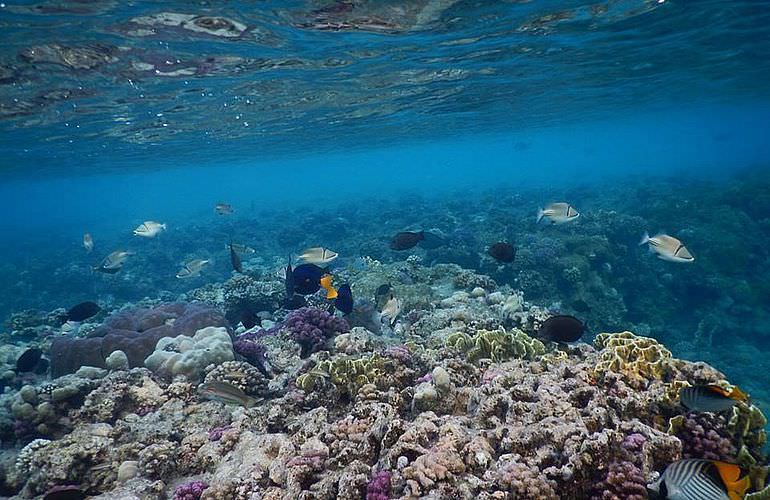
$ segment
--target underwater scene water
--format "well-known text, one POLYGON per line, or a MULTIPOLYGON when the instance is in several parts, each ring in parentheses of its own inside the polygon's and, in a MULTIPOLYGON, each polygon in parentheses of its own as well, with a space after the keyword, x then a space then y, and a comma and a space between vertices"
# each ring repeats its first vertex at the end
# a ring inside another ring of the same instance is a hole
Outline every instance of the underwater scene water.
POLYGON ((240 499, 770 499, 766 414, 770 405, 770 59, 770 1, 585 0, 303 0, 223 1, 5 0, 0 5, 0 323, 0 499, 240 499))

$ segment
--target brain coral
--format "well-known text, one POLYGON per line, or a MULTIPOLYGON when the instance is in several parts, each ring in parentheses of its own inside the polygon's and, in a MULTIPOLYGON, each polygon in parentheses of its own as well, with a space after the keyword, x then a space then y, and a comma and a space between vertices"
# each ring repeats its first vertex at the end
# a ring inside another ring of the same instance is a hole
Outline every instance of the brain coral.
POLYGON ((221 327, 208 327, 197 331, 194 336, 190 337, 183 335, 162 338, 158 341, 155 351, 144 361, 147 368, 161 375, 173 377, 179 375, 183 375, 191 381, 196 381, 200 379, 206 366, 234 360, 232 342, 226 329, 221 327))
POLYGON ((630 382, 634 384, 644 384, 653 379, 661 380, 670 371, 674 360, 670 351, 654 339, 646 337, 637 336, 629 331, 618 333, 602 333, 597 336, 594 343, 600 350, 600 358, 595 368, 596 378, 601 378, 605 372, 610 371, 619 373, 630 382))

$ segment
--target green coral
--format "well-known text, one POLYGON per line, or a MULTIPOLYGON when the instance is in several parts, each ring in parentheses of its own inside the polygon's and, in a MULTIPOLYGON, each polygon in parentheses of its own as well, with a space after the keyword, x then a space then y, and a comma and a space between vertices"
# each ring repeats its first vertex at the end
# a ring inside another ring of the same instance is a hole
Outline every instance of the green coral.
POLYGON ((545 347, 542 342, 529 336, 517 328, 509 332, 502 328, 494 331, 481 329, 472 336, 462 332, 457 332, 448 336, 445 342, 447 346, 455 348, 465 353, 467 359, 472 362, 485 358, 491 359, 495 362, 501 362, 513 358, 527 359, 531 360, 545 353, 545 347))
POLYGON ((347 356, 341 356, 326 360, 319 361, 310 371, 297 377, 296 386, 306 392, 310 392, 329 383, 333 385, 342 393, 351 396, 355 395, 361 387, 367 384, 375 384, 385 374, 385 359, 375 353, 370 356, 359 357, 347 356))
POLYGON ((739 455, 742 459, 743 463, 750 464, 756 463, 756 458, 762 456, 762 449, 767 441, 767 436, 764 428, 767 424, 767 419, 761 411, 755 406, 740 402, 734 406, 727 425, 727 430, 732 436, 739 450, 739 455))

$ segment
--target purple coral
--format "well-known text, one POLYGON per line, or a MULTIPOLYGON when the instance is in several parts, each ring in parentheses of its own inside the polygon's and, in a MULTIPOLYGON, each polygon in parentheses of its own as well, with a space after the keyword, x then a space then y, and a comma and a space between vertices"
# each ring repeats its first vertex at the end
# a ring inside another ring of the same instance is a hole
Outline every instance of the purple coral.
POLYGON ((198 500, 202 497, 203 492, 209 485, 203 481, 197 480, 177 486, 174 492, 173 500, 198 500))
POLYGON ((642 451, 643 447, 647 440, 645 436, 639 433, 631 433, 625 437, 622 443, 622 447, 626 450, 632 453, 637 453, 642 451))
POLYGON ((336 317, 325 311, 316 308, 306 307, 294 311, 285 318, 284 326, 290 333, 292 337, 301 347, 301 357, 306 357, 313 352, 319 351, 328 339, 339 333, 349 332, 350 328, 348 324, 344 319, 336 317))
POLYGON ((249 334, 238 337, 233 343, 233 347, 236 353, 242 356, 246 361, 260 370, 265 376, 269 376, 271 370, 267 356, 267 350, 265 346, 246 337, 249 334))
POLYGON ((403 345, 394 345, 386 348, 383 352, 383 356, 392 358, 397 360, 406 366, 410 366, 413 360, 411 351, 407 347, 403 345))
POLYGON ((711 414, 703 413, 685 415, 681 428, 677 431, 676 436, 682 443, 683 458, 700 458, 713 460, 728 461, 735 455, 736 451, 730 439, 716 431, 725 428, 724 418, 711 414))
POLYGON ((366 496, 366 500, 386 500, 390 498, 391 488, 391 473, 387 471, 380 471, 374 475, 367 485, 366 496))
POLYGON ((644 500, 649 497, 647 495, 646 483, 643 472, 632 462, 624 461, 622 462, 613 462, 609 467, 606 478, 595 486, 595 492, 591 499, 614 500, 644 500))
POLYGON ((209 430, 208 435, 209 441, 219 441, 222 437, 224 433, 232 429, 232 426, 228 425, 227 426, 215 427, 209 430))

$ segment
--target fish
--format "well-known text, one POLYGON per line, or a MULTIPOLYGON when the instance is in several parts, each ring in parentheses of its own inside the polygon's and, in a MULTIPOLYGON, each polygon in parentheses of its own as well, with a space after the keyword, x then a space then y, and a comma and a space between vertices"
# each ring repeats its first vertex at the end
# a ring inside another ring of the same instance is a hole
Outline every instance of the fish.
POLYGON ((337 292, 337 296, 334 303, 334 307, 345 315, 350 314, 353 310, 354 302, 351 288, 349 284, 343 284, 338 288, 337 292))
POLYGON ((293 269, 291 274, 292 288, 292 292, 302 295, 310 295, 317 292, 321 286, 320 280, 324 275, 328 274, 327 269, 318 266, 314 264, 302 264, 293 269))
POLYGON ((337 290, 332 286, 333 276, 330 274, 325 274, 320 280, 320 286, 327 291, 326 299, 336 299, 338 295, 337 290))
POLYGON ((662 233, 651 237, 645 232, 639 244, 640 245, 648 244, 651 251, 657 254, 660 259, 672 262, 693 262, 695 258, 678 238, 662 233))
POLYGON ((430 232, 425 231, 423 234, 423 240, 419 244, 422 248, 429 249, 435 249, 439 248, 448 244, 448 241, 443 237, 437 234, 430 232))
POLYGON ((728 410, 740 401, 745 402, 749 399, 747 394, 742 391, 737 387, 734 387, 729 391, 720 386, 714 385, 698 385, 690 387, 684 387, 680 389, 679 396, 681 404, 690 411, 699 412, 711 412, 716 413, 728 410))
POLYGON ((239 254, 251 254, 255 253, 255 249, 251 247, 245 245, 234 243, 226 243, 224 248, 229 249, 232 245, 233 250, 239 254))
POLYGON ((230 242, 230 257, 233 270, 239 273, 243 273, 242 261, 240 257, 233 247, 232 242, 230 242))
POLYGON ((295 292, 294 287, 295 289, 294 282, 293 269, 290 260, 285 270, 284 281, 285 288, 287 296, 287 299, 289 299, 293 296, 295 292))
POLYGON ((34 347, 26 350, 20 355, 16 362, 16 367, 15 371, 18 373, 22 373, 35 372, 42 360, 43 351, 38 348, 34 347))
POLYGON ((89 497, 80 487, 73 485, 64 485, 62 486, 55 486, 49 490, 42 498, 42 500, 83 500, 89 497))
POLYGON ((84 233, 83 238, 83 245, 87 253, 91 253, 94 247, 94 243, 92 237, 89 233, 84 233))
POLYGON ((386 303, 393 297, 391 285, 389 284, 383 284, 378 287, 375 293, 375 306, 378 311, 382 311, 386 303))
POLYGON ((338 256, 337 253, 322 247, 314 247, 303 250, 298 259, 307 263, 318 264, 316 265, 328 264, 335 260, 338 256))
POLYGON ((203 259, 194 259, 184 264, 183 268, 175 276, 180 279, 195 277, 199 276, 201 271, 210 261, 203 259))
POLYGON ((505 263, 510 263, 514 261, 516 254, 516 248, 512 245, 508 243, 504 242, 499 242, 490 246, 488 250, 488 254, 497 261, 505 263))
POLYGON ((410 249, 414 247, 425 238, 423 230, 418 232, 399 232, 393 237, 390 243, 390 249, 400 251, 410 249))
POLYGON ((574 342, 580 339, 586 329, 585 324, 573 316, 565 315, 557 315, 549 318, 543 323, 538 332, 538 337, 557 342, 574 342))
POLYGON ((558 202, 556 203, 552 203, 543 208, 538 208, 537 219, 538 224, 543 218, 547 219, 553 224, 560 224, 574 220, 578 218, 580 214, 568 203, 564 202, 558 202))
POLYGON ((221 202, 215 205, 215 212, 219 215, 230 215, 234 213, 234 210, 232 206, 228 203, 221 202))
POLYGON ((301 295, 293 295, 287 299, 284 303, 283 307, 288 310, 294 310, 302 308, 307 306, 307 300, 301 295))
POLYGON ((261 324, 261 318, 255 313, 251 310, 248 309, 241 312, 240 321, 243 326, 248 330, 256 326, 261 324))
POLYGON ((683 459, 671 463, 663 472, 658 480, 646 487, 661 498, 671 500, 738 500, 744 497, 751 484, 748 474, 742 476, 743 472, 738 465, 718 461, 699 459, 683 459))
POLYGON ((402 307, 402 302, 394 296, 391 295, 390 299, 386 303, 380 313, 380 321, 383 322, 383 319, 387 319, 390 325, 393 325, 401 311, 402 307))
POLYGON ((154 221, 145 221, 136 228, 133 232, 134 236, 139 236, 147 238, 153 238, 158 235, 161 231, 165 231, 167 228, 166 224, 162 224, 154 221))
POLYGON ((74 306, 67 311, 67 321, 81 322, 94 316, 101 311, 101 307, 97 304, 90 301, 85 301, 74 306))
POLYGON ((244 391, 233 385, 225 382, 217 381, 213 381, 202 384, 199 388, 198 391, 201 396, 207 399, 219 401, 228 404, 235 404, 250 408, 254 407, 258 402, 256 399, 246 395, 244 391))
POLYGON ((96 271, 110 274, 114 274, 121 270, 124 263, 132 253, 121 250, 116 250, 105 257, 99 265, 93 267, 93 270, 96 271))

